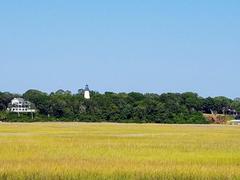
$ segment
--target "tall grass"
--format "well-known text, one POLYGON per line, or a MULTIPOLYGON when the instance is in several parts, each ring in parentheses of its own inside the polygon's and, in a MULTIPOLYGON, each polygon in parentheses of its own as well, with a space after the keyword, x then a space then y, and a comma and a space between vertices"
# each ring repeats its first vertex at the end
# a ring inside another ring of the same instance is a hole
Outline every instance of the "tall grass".
POLYGON ((240 130, 238 126, 215 125, 165 125, 143 124, 135 124, 75 123, 18 123, 8 124, 2 123, 0 126, 0 179, 98 179, 240 179, 240 130))

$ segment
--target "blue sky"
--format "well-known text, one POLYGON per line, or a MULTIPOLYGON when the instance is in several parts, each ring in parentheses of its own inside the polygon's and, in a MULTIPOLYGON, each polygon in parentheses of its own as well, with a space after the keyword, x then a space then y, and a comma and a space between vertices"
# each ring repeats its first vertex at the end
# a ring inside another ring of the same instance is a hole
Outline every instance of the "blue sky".
POLYGON ((240 64, 240 0, 186 0, 182 1, 176 0, 123 0, 119 1, 105 0, 91 0, 87 1, 75 0, 43 0, 39 1, 25 0, 0 1, 0 91, 8 91, 21 93, 29 89, 38 89, 49 92, 59 89, 68 89, 74 92, 88 83, 91 89, 102 92, 106 91, 125 92, 135 91, 156 93, 193 91, 198 93, 202 96, 217 96, 222 95, 234 98, 240 96, 239 70, 240 64))

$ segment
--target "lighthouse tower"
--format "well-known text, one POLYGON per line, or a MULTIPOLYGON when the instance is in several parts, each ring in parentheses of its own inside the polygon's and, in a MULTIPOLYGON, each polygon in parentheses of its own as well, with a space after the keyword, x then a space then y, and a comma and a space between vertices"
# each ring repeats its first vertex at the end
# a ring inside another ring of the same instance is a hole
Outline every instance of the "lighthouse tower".
POLYGON ((90 91, 88 85, 86 85, 84 91, 84 98, 86 99, 90 99, 90 91))

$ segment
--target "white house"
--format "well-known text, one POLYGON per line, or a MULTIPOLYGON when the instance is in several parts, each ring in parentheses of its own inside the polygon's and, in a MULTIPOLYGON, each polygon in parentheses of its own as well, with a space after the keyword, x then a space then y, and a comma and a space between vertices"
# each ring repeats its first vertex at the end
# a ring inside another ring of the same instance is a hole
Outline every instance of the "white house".
POLYGON ((36 109, 34 108, 32 103, 28 101, 26 101, 22 98, 14 98, 9 105, 8 110, 8 111, 12 112, 21 113, 35 113, 36 111, 36 109))

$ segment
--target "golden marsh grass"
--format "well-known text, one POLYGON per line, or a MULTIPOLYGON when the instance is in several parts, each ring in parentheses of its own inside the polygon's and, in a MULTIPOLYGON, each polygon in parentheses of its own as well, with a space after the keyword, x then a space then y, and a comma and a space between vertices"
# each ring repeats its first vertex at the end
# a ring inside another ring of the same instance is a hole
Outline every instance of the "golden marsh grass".
POLYGON ((118 124, 96 123, 7 123, 0 123, 0 179, 90 179, 240 179, 240 130, 238 126, 215 125, 167 125, 145 124, 118 124))

